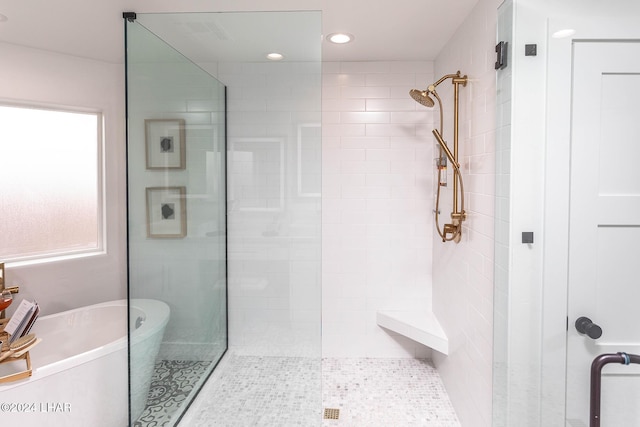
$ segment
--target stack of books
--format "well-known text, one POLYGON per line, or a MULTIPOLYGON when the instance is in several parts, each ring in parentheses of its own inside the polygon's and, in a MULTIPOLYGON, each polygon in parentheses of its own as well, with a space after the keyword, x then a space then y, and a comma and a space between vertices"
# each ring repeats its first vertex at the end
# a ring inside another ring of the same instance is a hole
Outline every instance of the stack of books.
POLYGON ((39 314, 40 310, 38 303, 35 301, 31 302, 23 299, 11 318, 3 330, 9 334, 9 345, 17 339, 28 334, 36 320, 39 314))

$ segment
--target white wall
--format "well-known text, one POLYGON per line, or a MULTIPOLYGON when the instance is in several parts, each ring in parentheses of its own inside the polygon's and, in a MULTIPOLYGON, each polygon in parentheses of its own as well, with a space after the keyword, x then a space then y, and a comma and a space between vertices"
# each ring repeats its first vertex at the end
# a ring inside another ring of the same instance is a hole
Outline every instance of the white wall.
MULTIPOLYGON (((496 93, 494 64, 495 60, 497 0, 481 0, 437 57, 435 63, 435 77, 460 70, 462 74, 467 74, 470 80, 468 86, 460 88, 460 152, 464 183, 467 218, 464 224, 462 241, 458 244, 450 242, 444 243, 435 234, 433 245, 433 308, 449 339, 449 356, 434 353, 434 360, 463 426, 491 426, 492 352, 494 254, 494 232, 496 93)), ((452 142, 452 119, 453 97, 450 83, 445 82, 437 88, 444 102, 446 141, 452 142)), ((451 184, 441 197, 447 202, 441 209, 443 218, 447 220, 451 209, 451 184)))
MULTIPOLYGON (((124 70, 122 64, 113 64, 42 51, 0 42, 0 56, 3 65, 0 69, 0 100, 47 105, 77 107, 95 109, 103 113, 105 124, 105 176, 106 197, 105 201, 107 229, 106 236, 107 254, 60 261, 16 266, 10 263, 6 265, 6 286, 20 285, 20 293, 17 298, 37 299, 44 315, 89 304, 126 297, 126 221, 124 209, 125 201, 124 108, 124 70)), ((13 304, 8 310, 9 316, 17 304, 13 304)))
POLYGON ((407 338, 392 334, 376 325, 376 310, 431 310, 431 262, 433 171, 433 145, 430 132, 433 126, 433 112, 413 101, 407 93, 413 88, 424 88, 433 81, 433 64, 429 62, 331 62, 323 64, 323 126, 322 273, 323 357, 428 357, 431 350, 407 338))

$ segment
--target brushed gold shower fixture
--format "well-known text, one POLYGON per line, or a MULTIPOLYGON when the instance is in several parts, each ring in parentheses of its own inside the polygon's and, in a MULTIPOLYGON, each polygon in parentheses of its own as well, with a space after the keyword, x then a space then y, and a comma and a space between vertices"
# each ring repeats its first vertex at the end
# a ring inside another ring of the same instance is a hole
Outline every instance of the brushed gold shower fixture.
POLYGON ((432 107, 436 104, 430 95, 434 96, 438 102, 440 113, 440 128, 432 131, 439 145, 440 153, 437 163, 438 167, 438 182, 436 195, 435 218, 436 228, 443 242, 449 241, 460 242, 462 233, 462 223, 466 218, 464 207, 464 192, 462 176, 458 159, 458 128, 459 96, 459 85, 466 86, 468 79, 466 75, 462 76, 459 71, 455 74, 447 74, 432 84, 425 90, 411 89, 409 93, 414 100, 425 107, 432 107), (443 138, 443 113, 442 102, 435 89, 440 83, 451 78, 454 89, 453 144, 453 152, 443 138), (453 206, 451 214, 451 223, 445 224, 441 229, 439 225, 439 207, 441 186, 446 185, 446 169, 447 159, 453 168, 453 206))

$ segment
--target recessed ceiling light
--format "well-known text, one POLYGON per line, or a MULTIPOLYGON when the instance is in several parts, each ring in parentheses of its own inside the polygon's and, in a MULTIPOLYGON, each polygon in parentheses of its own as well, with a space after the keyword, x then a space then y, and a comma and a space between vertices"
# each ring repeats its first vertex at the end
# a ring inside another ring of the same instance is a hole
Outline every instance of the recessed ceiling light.
POLYGON ((563 29, 553 33, 552 36, 554 38, 564 38, 569 37, 575 34, 577 32, 573 29, 563 29))
POLYGON ((4 22, 8 21, 8 17, 6 15, 0 14, 0 22, 4 22))
POLYGON ((346 33, 332 33, 327 36, 327 40, 333 43, 338 44, 343 44, 348 43, 354 40, 354 36, 350 34, 346 33))
POLYGON ((270 53, 265 56, 270 60, 275 61, 277 61, 281 60, 285 57, 282 54, 274 52, 275 53, 270 53))

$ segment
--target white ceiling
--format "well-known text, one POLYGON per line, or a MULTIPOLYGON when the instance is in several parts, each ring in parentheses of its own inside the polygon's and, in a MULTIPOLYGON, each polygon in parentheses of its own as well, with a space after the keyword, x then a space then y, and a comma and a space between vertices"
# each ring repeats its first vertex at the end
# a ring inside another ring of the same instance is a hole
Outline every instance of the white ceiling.
MULTIPOLYGON (((254 11, 279 11, 322 10, 322 34, 343 31, 355 34, 355 41, 347 45, 333 45, 324 41, 322 48, 323 61, 422 60, 433 60, 479 0, 187 0, 0 0, 0 13, 9 19, 0 23, 0 41, 84 57, 118 63, 123 61, 124 52, 122 11, 131 11, 141 13, 254 11)), ((186 40, 194 35, 185 33, 186 40)), ((254 40, 260 40, 261 36, 257 33, 254 40)))
MULTIPOLYGON (((320 11, 298 11, 296 12, 235 12, 213 13, 151 14, 138 14, 137 23, 143 26, 162 39, 183 55, 201 65, 211 62, 264 62, 268 53, 276 52, 284 55, 287 61, 321 61, 320 37, 321 31, 320 11)), ((132 57, 143 61, 151 57, 155 62, 163 58, 171 60, 172 55, 166 55, 166 49, 161 48, 162 44, 152 42, 145 36, 140 39, 133 36, 134 32, 141 34, 133 26, 131 39, 139 43, 129 43, 130 48, 138 47, 132 57), (160 49, 157 53, 149 50, 153 47, 160 49)))

